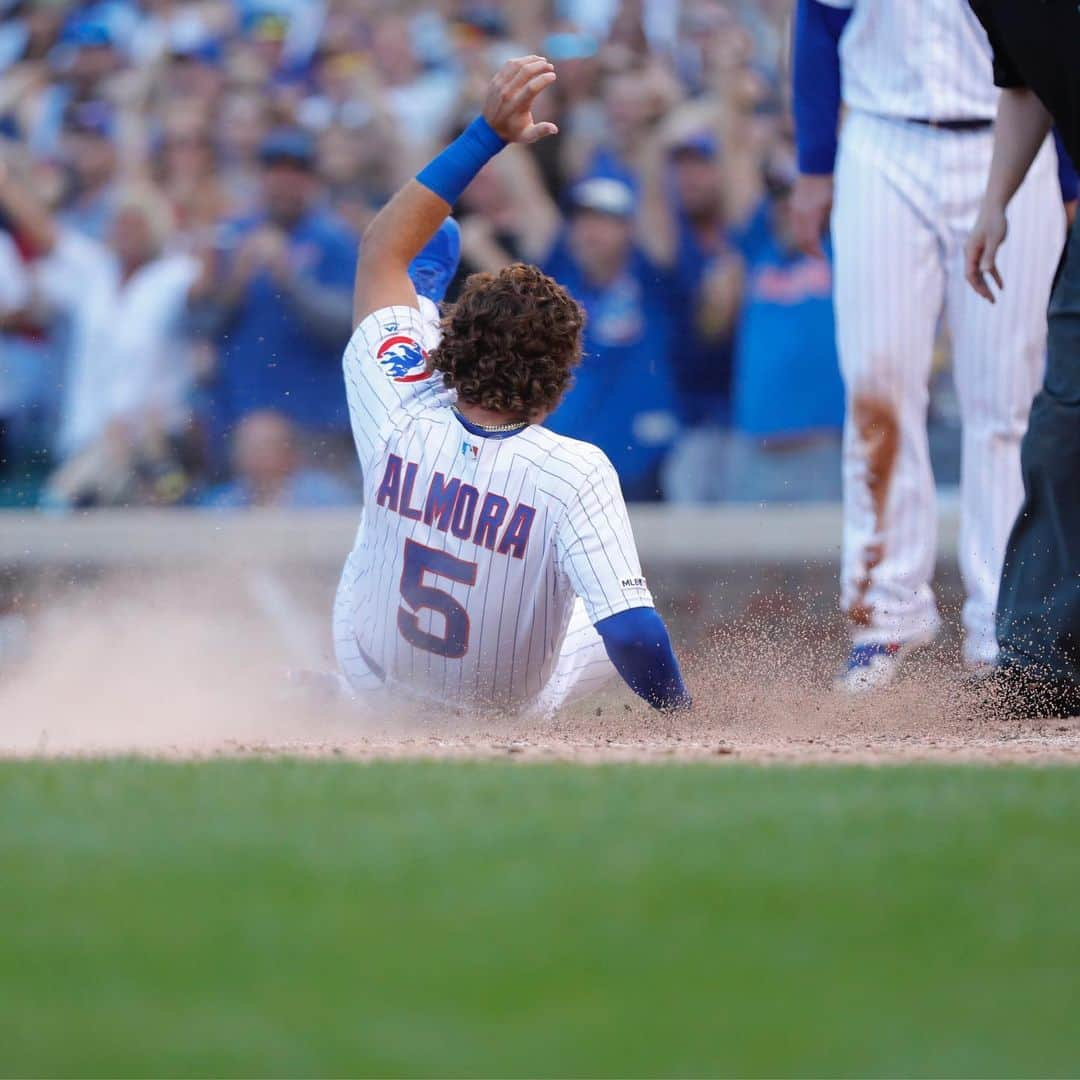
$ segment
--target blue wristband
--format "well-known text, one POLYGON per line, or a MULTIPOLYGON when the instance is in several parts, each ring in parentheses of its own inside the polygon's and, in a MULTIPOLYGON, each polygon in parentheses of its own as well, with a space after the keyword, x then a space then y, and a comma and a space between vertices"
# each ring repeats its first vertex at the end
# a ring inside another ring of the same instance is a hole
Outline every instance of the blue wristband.
POLYGON ((487 162, 504 148, 507 144, 491 127, 481 115, 475 119, 458 138, 437 156, 416 176, 416 180, 452 206, 487 162))

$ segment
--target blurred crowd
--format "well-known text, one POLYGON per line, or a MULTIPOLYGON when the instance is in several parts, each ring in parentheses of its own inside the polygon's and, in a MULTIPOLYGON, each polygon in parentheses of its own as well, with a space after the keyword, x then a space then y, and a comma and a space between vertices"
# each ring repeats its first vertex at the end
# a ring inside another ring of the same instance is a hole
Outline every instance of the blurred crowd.
POLYGON ((490 73, 507 57, 537 51, 555 61, 560 79, 542 106, 561 134, 530 149, 511 147, 484 169, 458 206, 464 261, 448 301, 468 273, 518 260, 534 261, 566 285, 587 309, 586 355, 575 386, 549 426, 600 445, 612 457, 630 499, 766 501, 838 497, 843 394, 835 353, 829 262, 796 253, 788 233, 787 201, 795 170, 786 76, 789 0, 0 0, 0 486, 5 503, 59 508, 119 505, 326 506, 355 504, 359 491, 339 364, 351 322, 351 287, 359 234, 380 204, 476 114, 490 73))

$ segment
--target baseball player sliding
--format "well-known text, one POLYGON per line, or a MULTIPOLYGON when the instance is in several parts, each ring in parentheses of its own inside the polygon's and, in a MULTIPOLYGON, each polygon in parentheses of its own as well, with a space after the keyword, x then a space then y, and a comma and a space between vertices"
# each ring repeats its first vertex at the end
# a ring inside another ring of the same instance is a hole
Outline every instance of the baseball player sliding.
POLYGON ((496 274, 475 274, 441 325, 432 300, 416 295, 409 266, 439 230, 459 195, 486 162, 510 142, 530 143, 555 132, 554 124, 533 122, 531 104, 556 78, 552 65, 539 56, 509 61, 491 82, 482 116, 400 191, 370 224, 361 246, 355 293, 355 333, 343 361, 354 438, 365 477, 365 509, 354 548, 347 561, 335 605, 335 640, 340 670, 356 694, 391 689, 395 696, 474 709, 522 710, 543 714, 600 687, 617 671, 638 694, 658 709, 690 704, 665 626, 656 612, 642 572, 616 474, 602 451, 537 426, 560 402, 580 357, 583 315, 561 286, 531 266, 514 265, 496 274))
POLYGON ((963 0, 799 0, 796 17, 794 99, 801 174, 794 193, 793 210, 802 247, 815 250, 832 211, 837 337, 848 407, 845 436, 842 604, 853 625, 853 646, 838 685, 857 693, 890 683, 908 653, 935 637, 940 623, 931 584, 936 544, 936 511, 926 423, 932 348, 942 312, 950 335, 963 426, 960 565, 967 595, 963 613, 966 665, 986 669, 995 660, 994 611, 1006 540, 1022 499, 1019 446, 1044 365, 1047 301, 1065 222, 1053 142, 1046 138, 1009 209, 1009 237, 998 259, 1009 286, 993 308, 981 302, 964 283, 964 243, 976 216, 991 157, 996 100, 989 43, 979 22, 963 0), (835 210, 833 174, 841 96, 847 108, 835 171, 835 210))

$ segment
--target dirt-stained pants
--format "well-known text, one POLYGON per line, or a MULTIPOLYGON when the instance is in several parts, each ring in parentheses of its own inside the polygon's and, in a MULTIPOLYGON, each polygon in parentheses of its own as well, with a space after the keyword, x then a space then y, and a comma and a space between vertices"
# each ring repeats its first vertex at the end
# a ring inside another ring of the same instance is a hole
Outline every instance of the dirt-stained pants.
POLYGON ((969 663, 990 662, 995 656, 994 612, 1005 544, 1022 499, 1019 450, 1031 403, 1044 373, 1047 300, 1065 229, 1052 140, 1046 141, 1008 210, 1009 234, 998 258, 1006 286, 994 306, 979 298, 964 280, 963 249, 985 187, 993 140, 992 131, 955 132, 853 111, 842 129, 833 220, 837 337, 848 402, 844 458, 844 534, 842 603, 851 618, 855 644, 909 642, 934 635, 939 619, 930 583, 936 550, 937 509, 926 428, 928 387, 935 336, 942 313, 950 334, 963 430, 959 563, 968 597, 964 608, 965 656, 969 663))

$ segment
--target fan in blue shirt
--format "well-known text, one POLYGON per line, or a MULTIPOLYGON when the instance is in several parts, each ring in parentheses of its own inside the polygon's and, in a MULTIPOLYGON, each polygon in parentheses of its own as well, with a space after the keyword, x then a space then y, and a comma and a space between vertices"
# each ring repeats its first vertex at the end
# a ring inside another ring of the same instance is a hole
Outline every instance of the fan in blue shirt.
POLYGON ((256 216, 221 226, 218 239, 218 285, 201 310, 203 328, 218 342, 219 366, 213 397, 218 421, 228 429, 240 418, 259 409, 276 409, 307 432, 348 432, 348 416, 340 386, 340 352, 350 333, 349 308, 357 242, 345 225, 318 207, 319 182, 315 174, 315 148, 312 138, 297 129, 274 132, 261 148, 263 207, 256 216))
POLYGON ((633 242, 634 193, 615 178, 592 178, 574 188, 572 213, 567 229, 543 264, 543 269, 567 288, 586 310, 585 355, 570 393, 546 424, 554 431, 599 445, 613 462, 628 500, 648 500, 659 498, 658 473, 661 461, 677 430, 675 393, 671 371, 672 350, 678 347, 677 327, 671 306, 676 293, 669 273, 655 266, 633 242))

